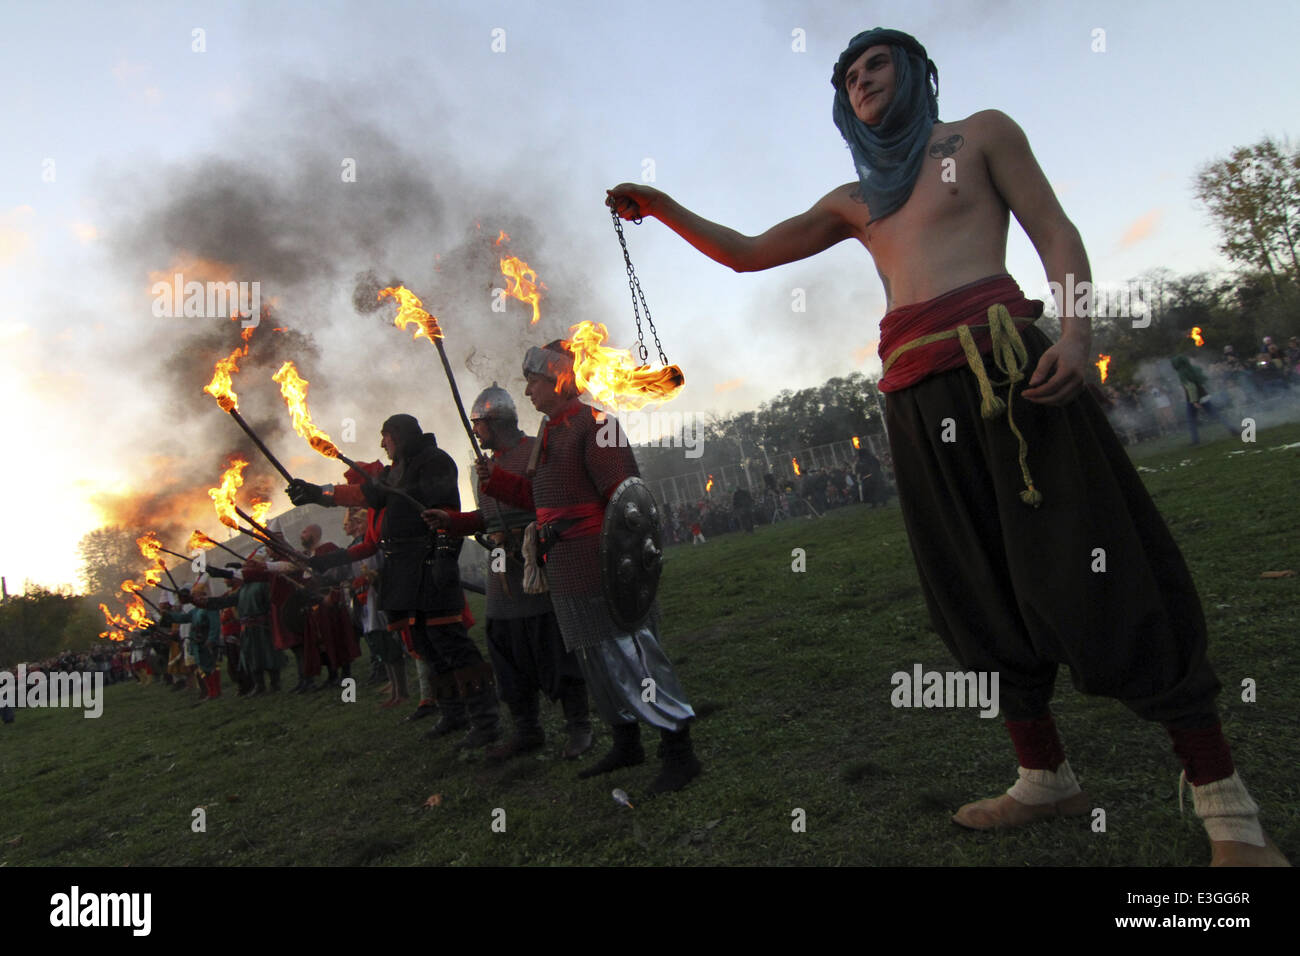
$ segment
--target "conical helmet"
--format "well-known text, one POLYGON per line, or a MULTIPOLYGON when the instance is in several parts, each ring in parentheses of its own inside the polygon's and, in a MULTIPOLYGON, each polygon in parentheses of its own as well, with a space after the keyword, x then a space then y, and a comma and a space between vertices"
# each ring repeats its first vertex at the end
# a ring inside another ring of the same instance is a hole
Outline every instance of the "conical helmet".
POLYGON ((492 385, 481 392, 475 400, 472 407, 470 418, 474 420, 481 419, 495 419, 517 422, 517 410, 508 392, 499 387, 495 381, 492 385))

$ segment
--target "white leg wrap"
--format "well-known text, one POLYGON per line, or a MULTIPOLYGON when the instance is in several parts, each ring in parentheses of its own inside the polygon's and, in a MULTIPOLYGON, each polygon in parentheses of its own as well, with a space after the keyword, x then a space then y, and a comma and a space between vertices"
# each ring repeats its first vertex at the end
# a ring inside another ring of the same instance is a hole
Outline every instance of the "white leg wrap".
POLYGON ((1018 781, 1006 792, 1014 799, 1023 804, 1032 805, 1053 804, 1080 793, 1082 788, 1066 760, 1055 771, 1035 770, 1018 767, 1018 781))
POLYGON ((1267 845, 1258 818, 1258 806, 1250 796, 1236 772, 1230 777, 1200 786, 1192 786, 1195 813, 1202 819, 1209 837, 1212 841, 1235 841, 1262 847, 1267 845))

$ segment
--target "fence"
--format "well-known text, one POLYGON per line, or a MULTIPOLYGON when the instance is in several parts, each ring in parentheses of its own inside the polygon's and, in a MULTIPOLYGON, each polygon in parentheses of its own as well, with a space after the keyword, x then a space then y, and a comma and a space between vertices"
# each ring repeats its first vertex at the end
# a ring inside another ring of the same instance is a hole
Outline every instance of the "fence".
MULTIPOLYGON (((779 483, 797 477, 792 459, 797 459, 800 472, 806 474, 815 469, 842 467, 851 470, 858 456, 851 438, 840 441, 806 448, 778 456, 765 454, 760 458, 749 458, 706 472, 702 466, 695 471, 648 482, 659 501, 667 505, 692 504, 710 497, 726 501, 737 487, 744 486, 757 498, 763 493, 763 475, 771 471, 779 483), (713 479, 712 490, 707 489, 710 473, 713 479)), ((858 439, 879 459, 884 459, 889 449, 884 435, 872 435, 858 439)))

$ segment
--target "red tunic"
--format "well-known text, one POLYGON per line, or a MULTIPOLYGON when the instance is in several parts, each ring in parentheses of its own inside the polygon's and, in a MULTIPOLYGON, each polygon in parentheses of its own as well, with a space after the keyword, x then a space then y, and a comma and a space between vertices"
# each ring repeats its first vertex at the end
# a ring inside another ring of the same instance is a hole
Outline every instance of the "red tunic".
POLYGON ((554 596, 596 596, 602 593, 599 563, 599 518, 614 490, 627 478, 639 475, 635 457, 616 420, 574 399, 547 422, 541 437, 543 450, 533 479, 497 468, 482 491, 505 502, 538 511, 539 522, 566 516, 577 519, 560 537, 546 556, 547 583, 554 596))

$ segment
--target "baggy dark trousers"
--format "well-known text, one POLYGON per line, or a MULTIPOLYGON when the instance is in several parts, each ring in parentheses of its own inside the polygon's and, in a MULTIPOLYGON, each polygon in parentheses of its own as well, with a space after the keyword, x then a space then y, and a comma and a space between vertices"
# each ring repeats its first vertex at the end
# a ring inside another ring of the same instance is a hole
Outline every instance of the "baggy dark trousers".
MULTIPOLYGON (((1028 441, 1028 469, 1045 499, 1037 510, 1019 500, 1025 486, 1018 462, 1018 444, 1005 415, 983 420, 975 374, 963 367, 931 377, 887 396, 886 418, 901 507, 933 625, 963 669, 999 673, 999 696, 1004 719, 1029 720, 1046 712, 1059 664, 1070 668, 1075 686, 1083 693, 1116 698, 1144 719, 1180 725, 1213 723, 1219 683, 1206 659, 1206 629, 1200 602, 1182 555, 1100 407, 1087 392, 1064 406, 1040 405, 1021 398, 1018 384, 1012 409, 1015 422, 1028 441), (948 418, 953 442, 943 441, 948 418)), ((1029 326, 1021 331, 1029 353, 1028 374, 1051 343, 1041 331, 1029 326)), ((986 357, 990 381, 1005 378, 986 357)), ((1006 386, 994 390, 1005 401, 1006 386)))
POLYGON ((582 683, 581 670, 573 653, 565 651, 563 639, 553 612, 518 618, 486 618, 487 641, 500 698, 514 711, 535 703, 539 691, 552 701, 559 700, 573 683, 582 683))

